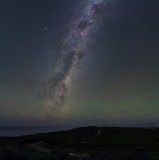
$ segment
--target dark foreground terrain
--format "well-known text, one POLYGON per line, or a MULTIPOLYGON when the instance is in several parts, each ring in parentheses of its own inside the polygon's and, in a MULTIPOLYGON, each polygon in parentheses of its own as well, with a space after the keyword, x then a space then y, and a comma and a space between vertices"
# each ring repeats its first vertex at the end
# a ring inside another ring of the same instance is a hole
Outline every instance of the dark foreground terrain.
POLYGON ((51 133, 36 134, 27 136, 11 137, 0 137, 0 160, 159 160, 159 129, 150 129, 134 128, 130 128, 100 127, 102 128, 94 127, 88 127, 84 128, 80 128, 74 129, 67 131, 63 131, 51 133))

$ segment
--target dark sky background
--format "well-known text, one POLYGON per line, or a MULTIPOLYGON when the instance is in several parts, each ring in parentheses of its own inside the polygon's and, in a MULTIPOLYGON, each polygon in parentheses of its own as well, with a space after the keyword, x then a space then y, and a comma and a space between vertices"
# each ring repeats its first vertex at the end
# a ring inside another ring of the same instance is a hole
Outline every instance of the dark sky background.
POLYGON ((70 94, 68 95, 65 103, 58 113, 53 113, 43 101, 40 95, 40 88, 54 73, 54 69, 60 56, 60 50, 65 36, 66 38, 71 22, 72 18, 79 14, 84 0, 67 0, 67 4, 65 0, 40 0, 36 1, 30 0, 1 0, 0 3, 0 101, 0 125, 67 125, 72 125, 76 126, 83 125, 96 125, 98 124, 108 126, 159 126, 159 69, 159 44, 158 46, 159 38, 159 2, 155 0, 110 0, 109 6, 105 7, 103 12, 99 15, 101 22, 100 26, 93 30, 88 39, 86 53, 82 59, 77 69, 76 75, 73 80, 70 94))

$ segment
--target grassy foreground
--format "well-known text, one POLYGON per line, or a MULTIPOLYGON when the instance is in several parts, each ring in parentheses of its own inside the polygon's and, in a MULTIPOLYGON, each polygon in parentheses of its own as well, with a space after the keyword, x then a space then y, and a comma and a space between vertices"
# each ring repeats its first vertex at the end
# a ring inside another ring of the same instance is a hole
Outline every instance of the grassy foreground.
POLYGON ((68 131, 64 131, 48 133, 37 134, 25 136, 13 137, 0 137, 0 160, 159 160, 159 129, 128 128, 104 127, 99 128, 97 127, 87 127, 74 129, 68 131))

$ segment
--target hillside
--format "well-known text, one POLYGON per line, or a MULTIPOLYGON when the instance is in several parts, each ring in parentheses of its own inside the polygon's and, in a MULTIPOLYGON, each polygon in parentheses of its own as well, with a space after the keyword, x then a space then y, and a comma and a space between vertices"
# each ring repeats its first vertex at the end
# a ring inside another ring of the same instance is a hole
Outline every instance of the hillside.
POLYGON ((42 133, 27 136, 11 137, 0 137, 0 160, 24 160, 22 159, 31 160, 83 160, 120 160, 159 160, 159 129, 129 128, 103 127, 100 128, 91 126, 93 127, 76 128, 71 130, 58 132, 46 133, 42 133))

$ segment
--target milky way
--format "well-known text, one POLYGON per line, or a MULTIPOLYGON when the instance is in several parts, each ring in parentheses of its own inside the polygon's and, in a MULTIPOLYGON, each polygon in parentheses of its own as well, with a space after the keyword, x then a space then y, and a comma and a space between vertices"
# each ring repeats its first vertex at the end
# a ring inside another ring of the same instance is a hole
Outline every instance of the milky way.
POLYGON ((109 6, 109 2, 105 0, 87 0, 85 2, 83 10, 75 16, 71 16, 72 20, 70 25, 69 23, 70 29, 63 41, 63 43, 61 46, 60 57, 54 69, 51 79, 44 84, 42 89, 43 95, 45 98, 45 107, 46 105, 50 113, 50 111, 58 112, 63 105, 66 99, 67 95, 71 89, 71 84, 79 63, 83 57, 86 53, 85 51, 87 47, 87 43, 91 33, 91 30, 100 24, 95 22, 102 13, 103 13, 104 9, 108 4, 109 6))

